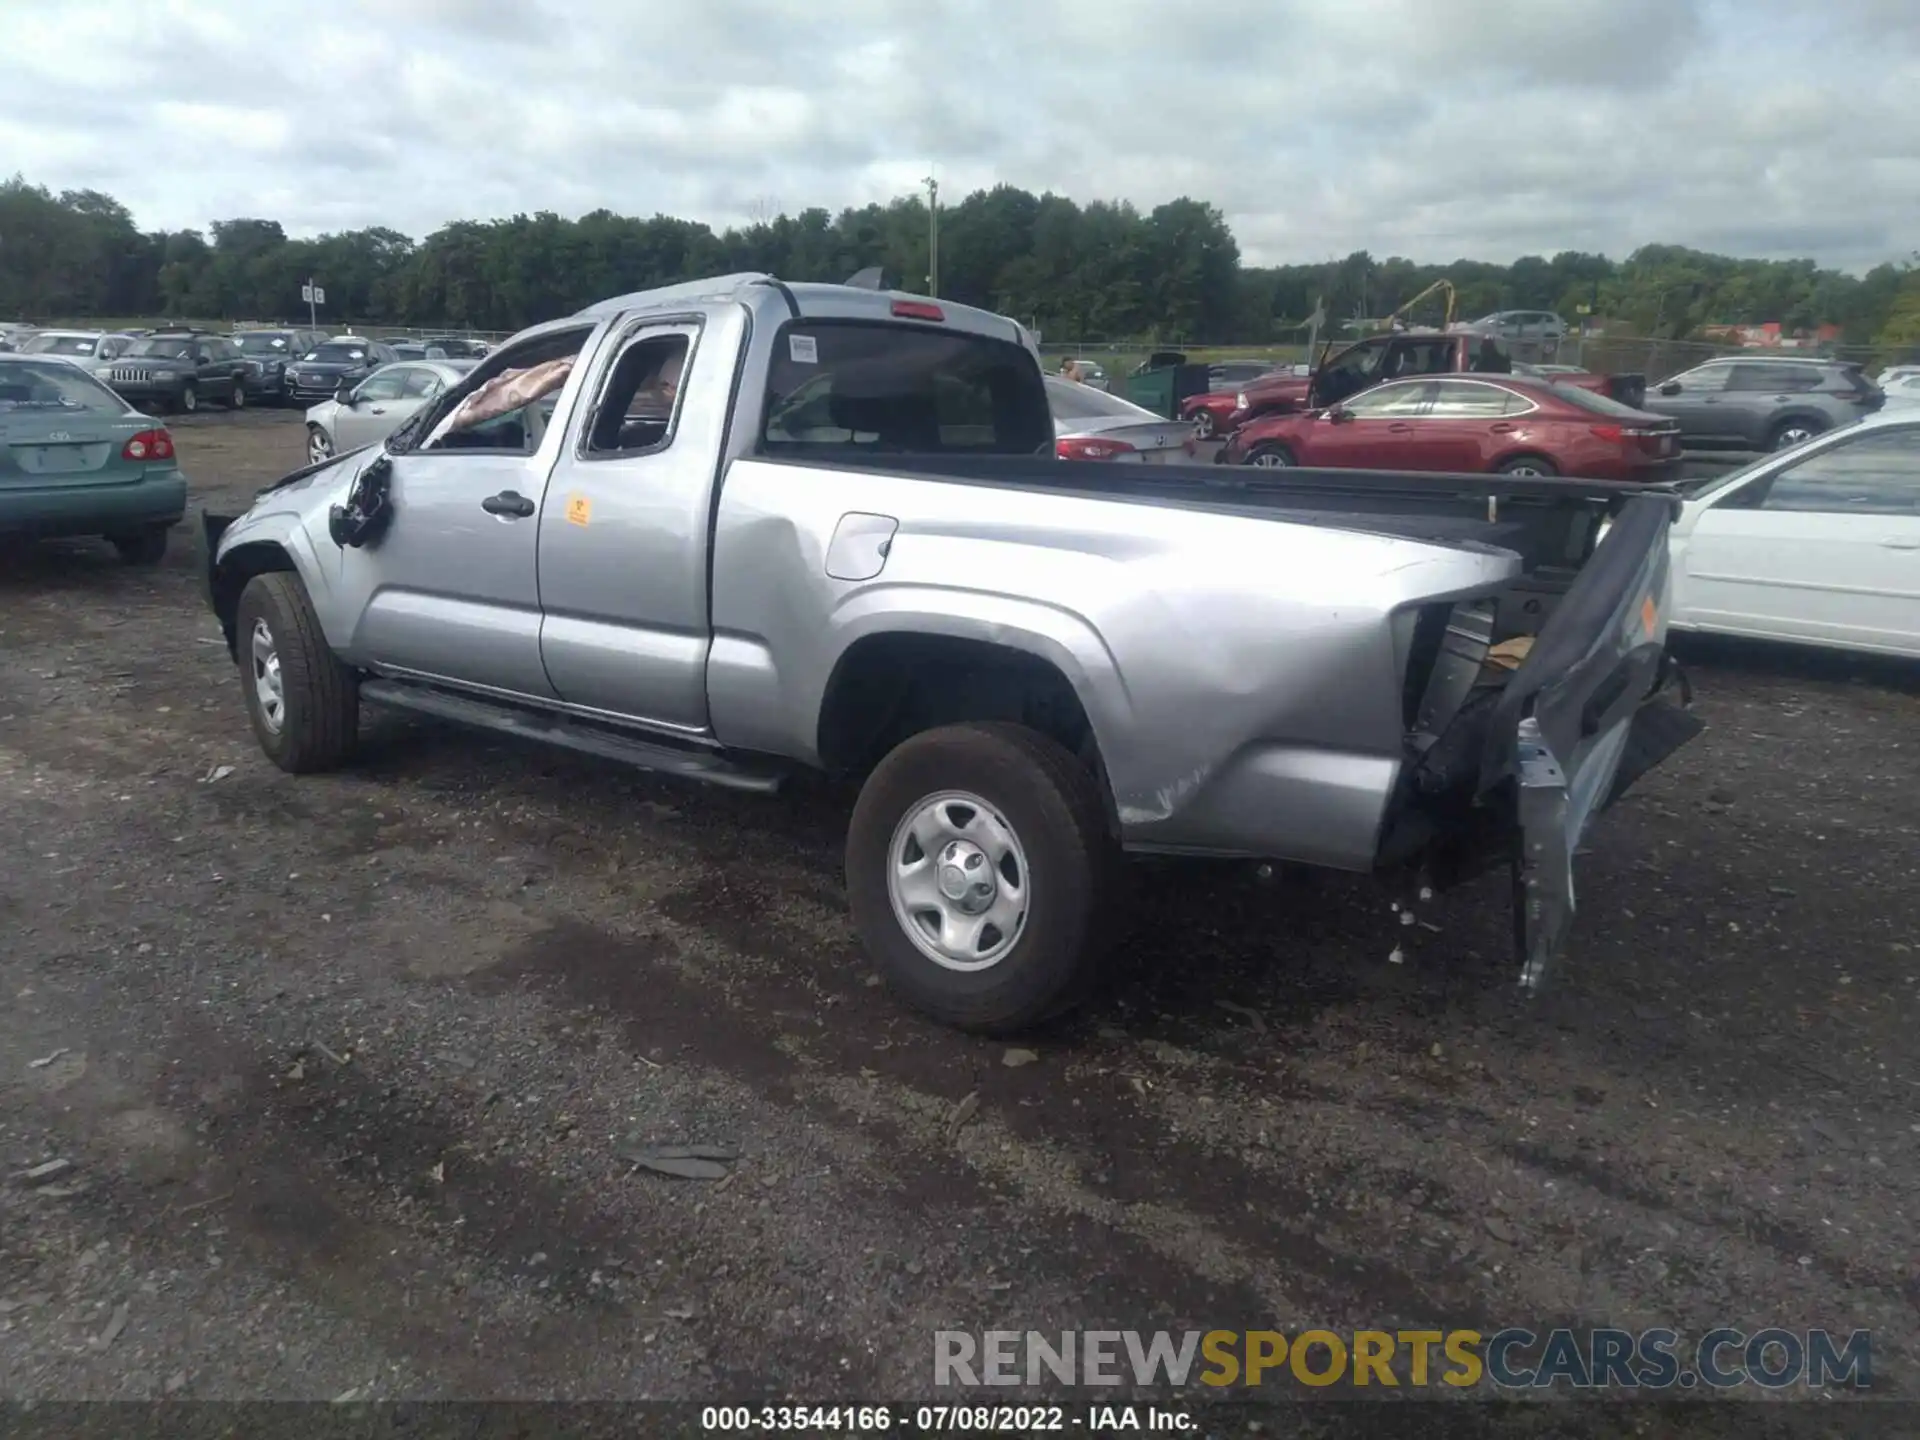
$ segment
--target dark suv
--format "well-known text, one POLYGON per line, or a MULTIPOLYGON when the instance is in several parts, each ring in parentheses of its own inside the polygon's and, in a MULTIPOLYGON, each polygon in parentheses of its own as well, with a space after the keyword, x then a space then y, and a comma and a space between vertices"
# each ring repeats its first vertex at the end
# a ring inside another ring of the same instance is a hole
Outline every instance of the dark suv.
POLYGON ((1886 397, 1857 364, 1824 359, 1724 357, 1703 364, 1649 388, 1641 408, 1673 418, 1680 425, 1684 445, 1692 449, 1784 450, 1882 408, 1886 397))
POLYGON ((249 393, 254 398, 271 404, 283 401, 286 396, 285 373, 288 365, 323 342, 324 333, 302 328, 280 328, 276 329, 253 329, 234 333, 231 337, 249 364, 249 393))
POLYGON ((489 350, 487 343, 470 337, 446 336, 433 336, 418 341, 429 358, 440 358, 432 356, 435 349, 443 352, 444 358, 478 360, 485 357, 489 350))
POLYGON ((202 401, 211 400, 236 410, 244 407, 250 395, 248 363, 230 338, 207 331, 191 330, 159 330, 135 339, 103 378, 122 397, 136 406, 150 405, 190 413, 198 409, 202 401))
POLYGON ((321 343, 287 367, 285 380, 288 399, 306 406, 331 399, 342 386, 355 387, 377 369, 398 359, 396 353, 384 343, 350 335, 338 335, 321 343))

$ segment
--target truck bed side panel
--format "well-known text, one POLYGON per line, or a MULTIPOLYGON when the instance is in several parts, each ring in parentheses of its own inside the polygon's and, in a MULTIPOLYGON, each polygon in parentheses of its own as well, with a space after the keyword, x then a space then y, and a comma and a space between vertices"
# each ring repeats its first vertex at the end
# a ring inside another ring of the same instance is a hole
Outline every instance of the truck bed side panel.
POLYGON ((747 459, 730 466, 719 503, 714 550, 714 644, 707 677, 715 734, 724 744, 817 759, 820 704, 839 659, 862 638, 891 631, 956 635, 1008 646, 1050 661, 1076 689, 1100 745, 1126 843, 1139 848, 1277 855, 1359 870, 1371 864, 1383 809, 1400 768, 1404 735, 1393 612, 1408 601, 1498 584, 1520 573, 1515 554, 1483 545, 1446 545, 1271 517, 1239 507, 1180 507, 856 466, 830 467, 747 459), (878 573, 860 581, 831 578, 825 560, 836 530, 847 516, 882 516, 898 525, 878 573))

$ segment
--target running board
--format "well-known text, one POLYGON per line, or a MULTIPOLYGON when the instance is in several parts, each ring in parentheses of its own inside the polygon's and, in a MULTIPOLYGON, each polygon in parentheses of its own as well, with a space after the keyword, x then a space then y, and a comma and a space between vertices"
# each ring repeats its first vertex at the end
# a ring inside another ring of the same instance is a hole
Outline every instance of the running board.
POLYGON ((784 777, 776 771, 749 769, 718 754, 640 739, 612 729, 563 715, 477 699, 434 688, 386 679, 368 678, 361 682, 360 695, 363 700, 598 756, 647 770, 734 789, 769 794, 778 790, 784 777))

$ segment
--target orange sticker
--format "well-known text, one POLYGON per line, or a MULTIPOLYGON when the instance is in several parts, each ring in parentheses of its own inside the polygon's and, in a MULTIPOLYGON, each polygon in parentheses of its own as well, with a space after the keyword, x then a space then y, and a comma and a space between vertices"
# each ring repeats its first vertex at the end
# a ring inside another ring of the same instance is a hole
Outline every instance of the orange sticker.
POLYGON ((590 523, 591 503, 587 497, 575 495, 569 498, 566 508, 566 519, 571 524, 585 526, 590 523))
POLYGON ((1658 611, 1652 597, 1648 596, 1643 601, 1641 612, 1641 620, 1645 634, 1650 640, 1655 635, 1658 619, 1658 611))

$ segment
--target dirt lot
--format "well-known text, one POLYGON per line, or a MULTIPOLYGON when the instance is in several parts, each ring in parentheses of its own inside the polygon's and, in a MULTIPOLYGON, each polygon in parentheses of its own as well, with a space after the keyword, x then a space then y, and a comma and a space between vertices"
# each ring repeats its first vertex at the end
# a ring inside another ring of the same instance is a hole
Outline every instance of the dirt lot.
MULTIPOLYGON (((1583 925, 1553 993, 1527 1004, 1510 992, 1503 896, 1492 883, 1444 897, 1409 931, 1365 881, 1139 866, 1134 935, 1096 1007, 1015 1050, 928 1027, 878 989, 847 927, 837 854, 848 798, 813 786, 772 801, 688 788, 419 721, 372 716, 364 760, 339 777, 293 780, 257 753, 185 532, 158 572, 123 569, 104 546, 56 546, 5 560, 0 590, 0 1394, 10 1397, 926 1397, 935 1328, 1168 1328, 1552 1324, 1872 1328, 1878 1387, 1912 1395, 1920 1136, 1911 1046, 1920 1021, 1919 688, 1911 671, 1714 648, 1690 654, 1707 734, 1603 822, 1582 870, 1583 925), (723 1144, 740 1154, 725 1182, 668 1178, 635 1165, 642 1145, 723 1144), (72 1170, 35 1185, 17 1173, 56 1157, 72 1170)), ((237 510, 257 484, 301 463, 295 416, 200 416, 176 428, 200 504, 237 510)))

